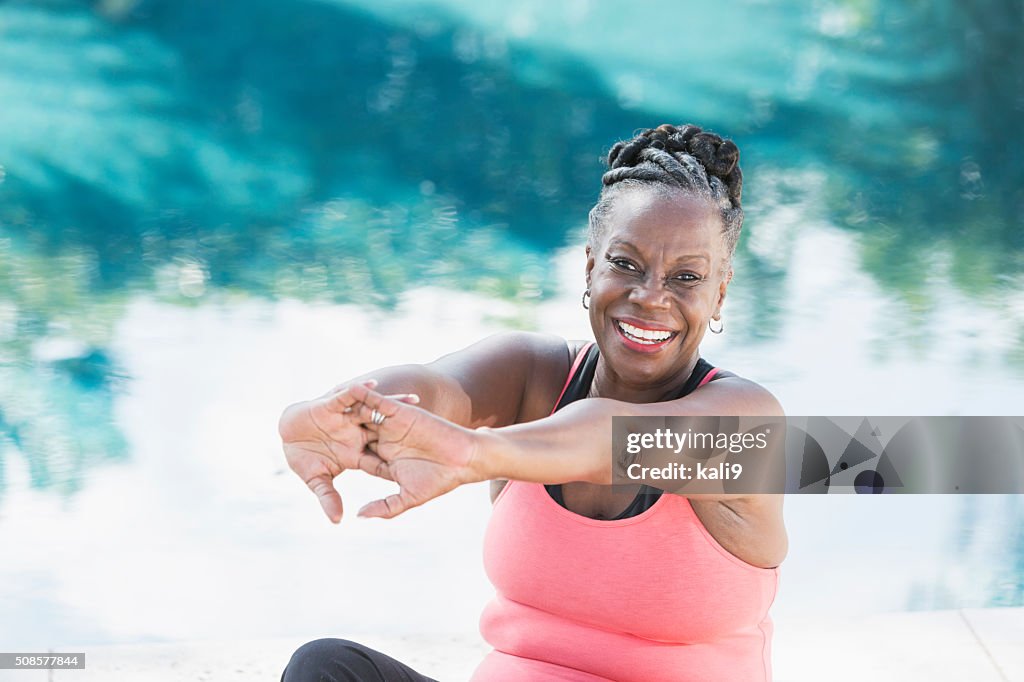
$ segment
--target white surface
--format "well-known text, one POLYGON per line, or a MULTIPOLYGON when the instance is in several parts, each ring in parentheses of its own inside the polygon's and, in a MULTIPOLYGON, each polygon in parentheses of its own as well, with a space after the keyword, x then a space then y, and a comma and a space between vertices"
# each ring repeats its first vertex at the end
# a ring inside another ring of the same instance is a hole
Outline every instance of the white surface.
POLYGON ((1011 621, 1024 619, 1024 609, 985 610, 993 614, 987 640, 977 638, 960 611, 945 611, 881 614, 845 619, 797 619, 777 625, 773 655, 775 682, 847 681, 898 682, 925 680, 932 682, 1000 682, 1024 680, 1021 676, 1010 677, 989 653, 989 643, 1001 638, 1009 648, 1024 649, 1024 640, 1008 626, 1011 621))
MULTIPOLYGON (((912 681, 945 682, 1024 682, 1024 608, 880 614, 851 618, 797 618, 777 620, 773 646, 774 682, 912 681)), ((47 680, 90 682, 129 680, 137 682, 277 680, 294 649, 314 637, 92 647, 64 647, 62 651, 85 650, 87 657, 87 670, 56 671, 48 679, 46 671, 0 671, 0 682, 41 682, 47 680)), ((391 637, 347 635, 352 639, 377 649, 442 682, 465 681, 489 648, 478 638, 436 635, 391 637)))

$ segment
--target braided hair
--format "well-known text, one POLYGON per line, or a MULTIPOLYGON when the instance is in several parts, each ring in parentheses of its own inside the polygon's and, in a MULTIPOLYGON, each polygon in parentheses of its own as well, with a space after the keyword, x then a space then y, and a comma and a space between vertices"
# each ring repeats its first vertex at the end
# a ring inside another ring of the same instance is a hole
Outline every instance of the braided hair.
POLYGON ((719 210, 723 223, 723 232, 728 255, 733 253, 742 227, 743 213, 741 205, 742 173, 738 163, 739 150, 733 142, 689 124, 678 127, 666 124, 653 129, 646 129, 630 140, 617 142, 609 152, 607 162, 609 169, 602 177, 603 186, 599 200, 590 213, 590 243, 598 242, 615 196, 626 189, 642 187, 665 193, 680 191, 708 201, 719 210))

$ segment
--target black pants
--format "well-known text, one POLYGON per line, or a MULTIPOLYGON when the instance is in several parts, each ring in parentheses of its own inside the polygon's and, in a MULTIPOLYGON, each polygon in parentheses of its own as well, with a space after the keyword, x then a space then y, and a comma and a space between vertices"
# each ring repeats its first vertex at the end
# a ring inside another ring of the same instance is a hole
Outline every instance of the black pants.
POLYGON ((348 640, 325 638, 308 642, 295 651, 282 674, 281 682, 437 682, 394 659, 362 645, 348 640))

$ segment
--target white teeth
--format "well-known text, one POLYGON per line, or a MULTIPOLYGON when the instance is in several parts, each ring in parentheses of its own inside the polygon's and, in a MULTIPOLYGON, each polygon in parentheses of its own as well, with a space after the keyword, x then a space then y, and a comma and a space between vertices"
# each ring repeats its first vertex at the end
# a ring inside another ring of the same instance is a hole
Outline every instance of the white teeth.
POLYGON ((663 341, 672 336, 672 332, 647 330, 635 327, 619 320, 620 329, 635 341, 649 345, 655 344, 663 341))

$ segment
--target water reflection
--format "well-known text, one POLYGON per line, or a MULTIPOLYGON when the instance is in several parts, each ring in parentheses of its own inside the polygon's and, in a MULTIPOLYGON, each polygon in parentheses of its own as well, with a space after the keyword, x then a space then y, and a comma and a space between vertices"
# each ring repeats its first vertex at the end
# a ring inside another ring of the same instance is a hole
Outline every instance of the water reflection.
MULTIPOLYGON (((524 83, 514 69, 522 51, 487 49, 485 61, 469 60, 457 24, 440 15, 432 27, 415 31, 392 26, 357 10, 318 2, 260 2, 183 2, 4 4, 6 69, 0 75, 6 108, 0 120, 8 134, 0 144, 5 171, 0 216, 3 387, 0 402, 6 441, 36 461, 46 458, 46 445, 29 434, 50 432, 45 420, 74 423, 72 405, 102 403, 102 391, 83 390, 61 367, 32 356, 36 340, 68 337, 86 349, 63 360, 82 363, 93 350, 101 353, 124 296, 141 290, 183 305, 226 294, 393 305, 401 292, 429 283, 509 299, 532 299, 547 292, 546 253, 578 227, 594 187, 599 149, 617 132, 635 127, 591 71, 571 62, 560 66, 575 92, 524 83), (567 130, 557 111, 587 112, 567 130), (41 396, 27 409, 19 387, 29 385, 41 396), (67 401, 52 376, 74 388, 74 400, 67 401)), ((108 417, 90 421, 77 447, 119 452, 108 417)))
MULTIPOLYGON (((454 338, 471 340, 501 329, 505 323, 491 298, 434 288, 417 290, 387 315, 353 305, 311 305, 290 301, 184 307, 140 298, 127 303, 111 344, 133 381, 116 402, 116 425, 131 445, 132 458, 118 466, 79 472, 82 489, 57 505, 47 491, 30 488, 30 464, 21 456, 8 462, 11 489, 0 510, 0 545, 25 549, 7 554, 0 569, 1 641, 27 648, 61 640, 88 643, 259 637, 368 631, 474 634, 480 609, 491 593, 478 556, 489 507, 484 485, 467 487, 387 524, 348 519, 336 528, 323 519, 315 499, 283 465, 274 423, 282 404, 322 391, 336 381, 373 366, 429 360, 452 348, 454 338), (416 604, 396 624, 393 609, 382 609, 379 591, 346 587, 363 584, 368 574, 389 585, 389 605, 416 604)), ((913 608, 1020 604, 1022 507, 1018 499, 926 496, 857 497, 791 496, 785 505, 791 543, 776 612, 782 624, 787 616, 821 612, 831 616, 913 608)), ((530 307, 540 328, 576 339, 589 327, 572 286, 580 277, 581 254, 575 250, 558 259, 556 295, 530 307)), ((753 358, 747 343, 723 338, 706 352, 714 362, 750 375, 753 367, 785 369, 790 347, 766 344, 753 358)), ((786 405, 799 412, 814 404, 831 379, 792 377, 771 382, 786 405)), ((362 475, 343 475, 338 481, 349 513, 392 487, 362 475)), ((887 390, 894 406, 913 398, 919 389, 894 380, 887 390)), ((813 375, 831 360, 800 353, 813 375)), ((871 381, 889 369, 869 369, 871 381)))
MULTIPOLYGON (((889 288, 916 303, 936 302, 928 280, 938 267, 970 295, 999 294, 1016 284, 1021 270, 1022 164, 1012 153, 1021 134, 1020 84, 1004 60, 1021 60, 1011 5, 825 3, 820 8, 741 6, 777 34, 734 31, 718 37, 721 75, 671 81, 670 93, 626 103, 605 75, 613 66, 594 59, 587 38, 572 37, 579 58, 516 39, 515 22, 503 30, 478 30, 457 14, 465 3, 448 2, 448 11, 416 5, 415 20, 382 18, 346 4, 317 2, 167 2, 138 2, 5 5, 9 58, 3 88, 17 105, 7 116, 18 134, 3 145, 7 175, 0 217, 10 233, 42 253, 80 252, 93 261, 89 282, 98 289, 149 288, 160 264, 194 260, 213 284, 273 295, 280 270, 322 265, 318 256, 335 245, 313 240, 317 253, 291 245, 306 238, 308 215, 337 200, 362 203, 366 212, 420 211, 418 230, 432 230, 432 211, 454 212, 463 236, 487 226, 543 252, 572 238, 596 190, 597 158, 615 137, 710 97, 737 105, 715 111, 708 122, 736 135, 747 153, 750 207, 772 201, 777 175, 789 179, 790 191, 820 193, 829 219, 863 234, 863 266, 889 288), (64 83, 77 105, 71 120, 57 122, 61 91, 35 88, 35 82, 64 83), (760 116, 750 117, 747 71, 757 74, 760 116), (826 179, 822 189, 800 185, 809 170, 826 179), (757 49, 778 72, 762 74, 757 49), (437 195, 426 208, 416 209, 424 194, 437 195), (56 125, 64 135, 41 145, 56 125), (770 50, 785 35, 792 48, 770 50)), ((649 93, 679 59, 660 44, 687 11, 666 2, 664 26, 643 25, 659 51, 647 69, 632 77, 649 93)), ((571 17, 584 36, 615 36, 612 13, 598 6, 581 9, 571 17)), ((476 258, 500 278, 513 274, 484 247, 476 258)), ((701 16, 700 25, 722 19, 738 25, 737 8, 701 16)), ((549 23, 533 16, 530 35, 541 34, 549 23)), ((762 330, 778 323, 767 305, 762 330)), ((400 268, 424 255, 411 249, 400 268)), ((702 48, 706 43, 684 43, 677 50, 702 48)))
POLYGON ((1020 495, 959 496, 952 506, 957 510, 955 520, 949 529, 946 542, 955 561, 944 560, 937 567, 933 581, 918 580, 913 583, 906 600, 906 607, 912 610, 961 608, 964 603, 982 604, 994 606, 1016 606, 1024 603, 1024 507, 1020 495))
MULTIPOLYGON (((1013 152, 1022 140, 1021 71, 1021 6, 1019 2, 941 3, 861 3, 840 1, 827 3, 815 28, 825 49, 824 73, 843 78, 823 78, 821 84, 834 99, 830 117, 839 127, 828 126, 830 154, 846 167, 837 194, 838 215, 861 230, 912 233, 917 247, 927 247, 932 240, 949 239, 959 248, 981 241, 984 250, 963 254, 962 265, 987 263, 996 272, 1012 266, 1019 273, 1021 263, 1005 256, 1024 247, 1024 236, 1018 228, 1024 219, 1024 167, 1013 152)), ((965 279, 978 284, 978 273, 965 279)))
MULTIPOLYGON (((71 424, 67 404, 105 404, 58 364, 38 358, 31 348, 38 340, 72 341, 64 361, 90 364, 90 353, 109 358, 106 342, 126 295, 140 291, 183 305, 236 295, 393 305, 403 292, 428 283, 520 301, 549 295, 551 248, 573 240, 596 190, 599 153, 615 136, 665 116, 652 110, 691 111, 693 99, 757 104, 716 109, 709 122, 736 133, 747 158, 749 220, 736 271, 759 296, 745 300, 740 333, 752 340, 778 338, 793 302, 792 254, 816 224, 841 224, 858 232, 858 263, 895 297, 888 344, 935 345, 929 330, 947 302, 947 286, 1003 311, 1004 362, 1024 362, 1024 302, 1021 298, 1021 162, 1011 153, 1020 130, 1019 82, 1000 59, 1020 60, 1012 7, 993 2, 971 5, 827 3, 814 10, 783 5, 716 9, 685 23, 685 9, 667 2, 662 25, 642 24, 656 56, 636 75, 620 71, 627 49, 608 36, 630 37, 638 30, 599 4, 549 16, 481 26, 480 10, 454 0, 444 10, 407 1, 391 20, 345 4, 314 2, 146 2, 4 4, 6 64, 0 83, 10 105, 0 116, 9 134, 0 143, 4 166, 0 215, 0 343, 5 380, 0 405, 7 443, 44 457, 30 423, 37 411, 71 424), (674 50, 711 48, 717 58, 705 66, 737 77, 680 79, 674 50), (699 27, 737 21, 741 9, 773 29, 756 34, 737 31, 711 38, 699 27), (43 393, 32 411, 17 408, 22 385, 43 393), (569 22, 575 27, 568 52, 554 52, 569 22), (666 41, 674 26, 686 24, 687 42, 666 41), (747 93, 748 73, 758 75, 756 93, 747 93), (919 47, 941 45, 921 60, 919 47), (42 389, 56 379, 72 388, 42 389), (773 49, 784 35, 790 48, 773 49)), ((104 417, 87 425, 107 453, 123 452, 104 417)))
MULTIPOLYGON (((1 3, 0 138, 0 497, 9 493, 9 472, 24 466, 26 486, 72 496, 106 463, 138 458, 114 412, 135 398, 139 380, 127 359, 137 348, 116 342, 132 308, 148 301, 201 315, 258 300, 320 306, 354 302, 381 324, 423 291, 442 286, 439 309, 475 292, 474 310, 520 328, 559 329, 576 305, 580 279, 559 280, 556 249, 575 242, 598 187, 601 154, 614 139, 653 122, 691 118, 734 135, 744 150, 749 232, 739 248, 723 361, 777 388, 789 409, 810 414, 852 411, 962 413, 1021 404, 1017 373, 1024 365, 1024 184, 1020 2, 912 2, 736 3, 694 11, 681 3, 661 2, 626 18, 614 3, 536 3, 525 9, 457 0, 384 2, 133 0, 1 3)), ((1009 532, 1008 586, 998 581, 981 601, 1020 603, 1024 539, 1009 532)), ((435 355, 480 335, 475 326, 437 346, 435 355)), ((135 341, 174 354, 174 342, 158 334, 135 341)), ((950 603, 926 585, 912 604, 950 603)), ((983 524, 967 510, 963 538, 979 533, 983 524)), ((416 318, 418 326, 394 331, 417 335, 437 319, 416 318)), ((946 596, 964 588, 953 576, 946 596)))

